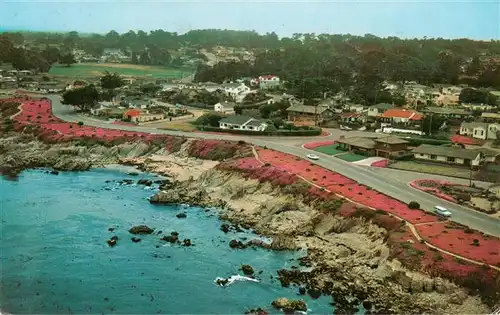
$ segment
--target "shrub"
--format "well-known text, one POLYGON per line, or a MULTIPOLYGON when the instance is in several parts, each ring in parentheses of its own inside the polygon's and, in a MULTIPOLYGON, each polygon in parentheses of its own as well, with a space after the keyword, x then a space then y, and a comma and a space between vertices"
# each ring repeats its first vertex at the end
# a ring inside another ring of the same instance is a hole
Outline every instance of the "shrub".
POLYGON ((480 246, 479 240, 478 239, 474 239, 472 245, 475 246, 480 246))
POLYGON ((84 124, 84 122, 82 121, 80 121, 76 124, 79 126, 83 126, 84 124))
POLYGON ((474 232, 475 231, 470 228, 466 228, 464 231, 464 233, 469 234, 473 234, 474 232))
POLYGON ((267 162, 263 165, 267 167, 271 166, 271 163, 267 162))
POLYGON ((416 209, 420 209, 420 205, 419 203, 415 201, 411 201, 408 205, 408 208, 411 209, 415 210, 416 209))

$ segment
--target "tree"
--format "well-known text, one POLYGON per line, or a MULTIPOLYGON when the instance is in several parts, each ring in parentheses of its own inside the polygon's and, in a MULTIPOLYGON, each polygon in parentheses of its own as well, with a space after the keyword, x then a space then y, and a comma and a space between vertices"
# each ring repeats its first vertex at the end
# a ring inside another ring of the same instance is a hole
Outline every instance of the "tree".
POLYGON ((94 85, 89 85, 82 88, 77 89, 73 89, 65 92, 62 96, 63 98, 62 103, 68 105, 76 106, 82 111, 89 111, 96 104, 100 97, 99 93, 94 85))
POLYGON ((462 103, 474 103, 478 104, 478 103, 482 104, 495 105, 497 104, 497 97, 489 92, 490 91, 485 90, 470 88, 463 88, 459 96, 459 101, 462 103))
POLYGON ((194 124, 198 126, 206 126, 219 127, 219 121, 225 117, 221 115, 216 113, 207 113, 197 118, 194 124))
POLYGON ((106 70, 103 76, 101 76, 100 80, 101 86, 102 88, 107 90, 108 95, 112 95, 114 99, 115 93, 115 89, 119 88, 125 85, 125 82, 121 76, 117 73, 111 73, 106 70))
POLYGON ((72 64, 76 63, 76 61, 73 54, 72 53, 69 53, 61 55, 59 61, 61 64, 65 64, 67 67, 71 67, 72 64))

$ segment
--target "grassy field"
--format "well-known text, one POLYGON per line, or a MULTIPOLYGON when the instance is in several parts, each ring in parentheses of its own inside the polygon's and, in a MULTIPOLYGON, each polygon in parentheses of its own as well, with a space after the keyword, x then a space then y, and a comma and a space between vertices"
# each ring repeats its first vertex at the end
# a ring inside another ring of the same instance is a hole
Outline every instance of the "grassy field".
POLYGON ((330 155, 335 155, 340 153, 344 153, 346 151, 338 150, 337 148, 338 144, 333 144, 335 145, 323 146, 319 147, 313 150, 330 155))
POLYGON ((125 76, 140 76, 156 78, 166 78, 179 79, 190 75, 192 72, 185 70, 172 69, 158 66, 147 66, 128 64, 112 64, 85 63, 75 64, 70 67, 67 67, 63 65, 53 65, 48 74, 72 77, 93 77, 102 75, 106 70, 110 72, 116 72, 125 76))
MULTIPOLYGON (((428 163, 424 163, 415 161, 398 161, 389 165, 389 168, 411 171, 423 173, 427 173, 446 176, 464 178, 470 178, 469 169, 464 167, 457 167, 445 165, 441 165, 428 163)), ((473 171, 473 176, 475 176, 477 172, 473 171)))

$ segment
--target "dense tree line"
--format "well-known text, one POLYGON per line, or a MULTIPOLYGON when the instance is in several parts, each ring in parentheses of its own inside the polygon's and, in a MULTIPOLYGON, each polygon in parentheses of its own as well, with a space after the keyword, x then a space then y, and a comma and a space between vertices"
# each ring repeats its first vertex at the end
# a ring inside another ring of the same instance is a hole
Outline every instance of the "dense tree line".
MULTIPOLYGON (((402 39, 395 37, 382 38, 369 34, 363 36, 328 34, 295 34, 290 37, 279 38, 275 33, 259 34, 253 31, 211 30, 195 30, 182 34, 160 30, 155 30, 148 33, 143 31, 132 31, 122 34, 112 31, 106 34, 52 33, 5 33, 0 40, 1 46, 6 38, 12 47, 28 42, 47 47, 42 50, 23 54, 6 54, 19 57, 18 63, 34 60, 39 62, 38 56, 50 64, 56 60, 64 59, 49 45, 58 43, 66 52, 76 47, 99 57, 106 48, 114 48, 129 53, 133 63, 159 65, 173 65, 181 59, 171 54, 182 48, 182 55, 193 57, 202 57, 200 50, 220 46, 236 47, 250 50, 256 54, 255 62, 236 62, 220 63, 213 67, 199 66, 196 77, 196 81, 214 81, 219 82, 236 79, 245 76, 256 76, 264 74, 277 74, 286 82, 285 87, 288 92, 305 99, 315 99, 342 92, 350 96, 353 101, 369 104, 397 100, 401 98, 386 92, 384 84, 386 80, 398 82, 402 85, 412 80, 426 85, 466 83, 474 87, 500 88, 500 41, 476 41, 465 39, 448 40, 440 38, 434 39, 402 39)), ((5 59, 3 49, 0 45, 0 61, 5 59)), ((47 68, 41 61, 39 68, 47 68)))
POLYGON ((46 47, 25 49, 22 34, 14 33, 7 33, 5 34, 0 34, 0 63, 10 63, 16 70, 31 70, 41 72, 48 72, 54 63, 59 62, 68 66, 76 62, 75 61, 74 57, 70 51, 46 45, 46 47))

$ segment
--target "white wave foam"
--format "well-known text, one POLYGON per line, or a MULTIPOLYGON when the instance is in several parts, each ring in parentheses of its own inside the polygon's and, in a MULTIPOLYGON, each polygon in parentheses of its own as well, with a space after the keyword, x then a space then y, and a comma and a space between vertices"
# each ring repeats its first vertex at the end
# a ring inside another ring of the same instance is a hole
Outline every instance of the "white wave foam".
POLYGON ((238 275, 234 275, 228 278, 217 277, 214 281, 215 284, 222 286, 228 286, 232 284, 237 281, 244 281, 259 282, 259 280, 252 278, 244 276, 238 275), (226 280, 228 281, 225 285, 217 283, 218 280, 226 280))

